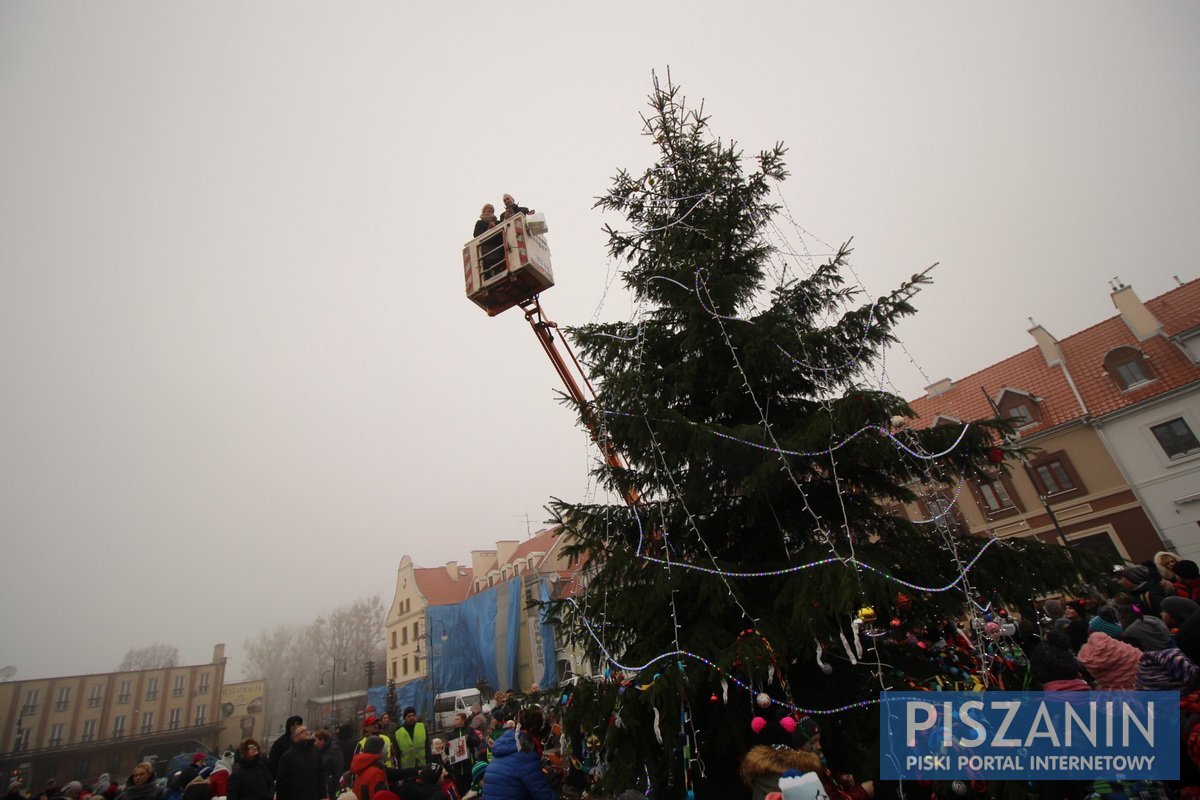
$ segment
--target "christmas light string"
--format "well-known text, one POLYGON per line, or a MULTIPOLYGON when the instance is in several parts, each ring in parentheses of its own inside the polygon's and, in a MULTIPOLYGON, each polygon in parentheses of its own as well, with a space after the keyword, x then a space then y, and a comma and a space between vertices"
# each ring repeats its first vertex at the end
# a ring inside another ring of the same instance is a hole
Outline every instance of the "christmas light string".
MULTIPOLYGON (((924 452, 910 447, 888 428, 875 424, 866 424, 836 444, 826 449, 809 451, 795 450, 765 444, 717 431, 703 424, 690 420, 678 420, 662 418, 653 418, 654 422, 666 424, 685 424, 696 428, 718 438, 775 454, 809 458, 831 455, 865 433, 874 432, 881 434, 891 440, 896 447, 916 459, 930 461, 945 457, 958 448, 970 427, 970 423, 963 423, 962 429, 952 444, 942 451, 934 453, 924 452)), ((620 416, 636 418, 640 415, 608 409, 596 409, 599 414, 607 416, 620 416)))
MULTIPOLYGON (((754 686, 750 683, 742 680, 733 673, 700 654, 681 649, 662 653, 639 665, 624 665, 613 655, 594 631, 591 622, 581 613, 580 618, 593 640, 603 653, 606 663, 620 672, 629 673, 637 676, 662 662, 683 657, 707 666, 740 688, 754 694, 754 686)), ((771 704, 796 712, 814 715, 834 714, 853 709, 868 707, 879 703, 879 699, 868 699, 829 709, 810 709, 771 698, 771 704)), ((634 685, 634 680, 625 681, 625 686, 634 685)), ((575 604, 574 598, 567 598, 569 603, 575 604)), ((641 686, 650 686, 649 682, 641 686)))

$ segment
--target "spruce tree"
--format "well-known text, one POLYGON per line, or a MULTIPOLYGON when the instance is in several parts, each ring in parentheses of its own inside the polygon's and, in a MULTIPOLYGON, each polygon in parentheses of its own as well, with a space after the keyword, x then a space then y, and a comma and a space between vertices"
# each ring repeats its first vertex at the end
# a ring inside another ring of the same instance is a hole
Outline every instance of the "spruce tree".
MULTIPOLYGON (((607 789, 652 789, 654 798, 742 796, 735 774, 738 754, 747 750, 756 693, 765 692, 777 708, 830 709, 857 703, 861 706, 819 718, 829 740, 877 741, 872 700, 884 686, 903 688, 906 670, 850 663, 859 616, 862 625, 914 629, 972 614, 972 600, 1017 601, 1079 581, 1075 553, 1030 541, 993 543, 968 571, 963 568, 987 543, 936 524, 917 524, 885 510, 930 486, 949 489, 994 470, 1006 423, 1000 420, 914 430, 897 423, 914 415, 902 398, 867 383, 870 367, 895 339, 896 324, 914 311, 911 299, 928 277, 920 273, 883 297, 870 300, 846 278, 849 247, 809 271, 779 281, 776 267, 786 259, 768 235, 779 214, 771 193, 787 176, 782 143, 747 158, 734 142, 714 138, 702 107, 690 108, 678 86, 655 79, 643 130, 657 152, 656 162, 640 172, 619 171, 596 206, 625 218, 607 229, 610 254, 622 264, 621 279, 636 303, 633 319, 568 329, 597 388, 597 401, 584 418, 604 420, 604 434, 629 465, 625 471, 599 464, 594 477, 617 495, 636 493, 636 505, 554 503, 553 511, 571 535, 569 553, 585 562, 586 589, 553 609, 568 637, 604 668, 608 680, 579 683, 570 693, 566 720, 604 744, 607 789), (818 666, 819 645, 833 674, 818 666)), ((860 779, 871 778, 870 747, 858 751, 860 779)))

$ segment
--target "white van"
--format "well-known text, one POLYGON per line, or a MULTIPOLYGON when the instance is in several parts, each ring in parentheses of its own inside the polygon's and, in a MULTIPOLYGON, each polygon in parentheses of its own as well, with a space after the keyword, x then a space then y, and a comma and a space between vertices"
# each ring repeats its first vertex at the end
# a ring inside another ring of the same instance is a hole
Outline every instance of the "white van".
POLYGON ((440 693, 436 695, 434 703, 434 723, 436 732, 451 729, 454 725, 455 715, 460 712, 470 717, 470 706, 482 702, 481 692, 477 689, 473 688, 440 693))

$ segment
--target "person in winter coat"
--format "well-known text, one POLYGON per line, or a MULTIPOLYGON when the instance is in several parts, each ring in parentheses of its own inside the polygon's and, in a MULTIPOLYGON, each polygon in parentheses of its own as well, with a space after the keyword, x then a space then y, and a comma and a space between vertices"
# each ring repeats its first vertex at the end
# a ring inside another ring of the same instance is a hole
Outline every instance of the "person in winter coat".
POLYGON ((267 765, 268 770, 273 778, 277 776, 280 759, 292 746, 291 735, 295 727, 303 723, 302 717, 296 715, 288 718, 285 724, 285 732, 273 742, 268 756, 267 765))
POLYGON ((1142 653, 1135 679, 1135 688, 1140 691, 1179 691, 1186 694, 1200 687, 1200 668, 1178 648, 1169 648, 1142 653))
POLYGON ((226 797, 228 792, 228 781, 230 773, 230 766, 223 760, 218 760, 214 766, 208 778, 212 791, 212 797, 226 797))
POLYGON ((541 768, 541 760, 535 749, 533 739, 523 732, 519 735, 516 728, 505 730, 492 747, 493 759, 487 768, 485 795, 486 800, 556 800, 556 796, 541 768))
POLYGON ((341 749, 333 739, 330 730, 322 729, 315 734, 315 746, 319 753, 326 787, 326 797, 333 798, 337 797, 339 779, 343 772, 345 764, 341 749))
POLYGON ((1093 676, 1097 690, 1126 690, 1133 689, 1141 652, 1138 648, 1113 638, 1101 630, 1093 630, 1087 642, 1078 652, 1078 661, 1093 676))
POLYGON ((779 779, 787 771, 794 770, 804 773, 808 772, 819 773, 821 769, 820 758, 814 753, 793 749, 783 744, 773 745, 758 744, 751 748, 744 757, 739 768, 739 773, 743 781, 751 788, 752 800, 764 800, 771 792, 779 792, 779 779))
POLYGON ((195 778, 190 781, 184 788, 182 794, 182 800, 212 800, 213 796, 211 785, 208 779, 211 774, 211 768, 204 767, 195 778))
POLYGON ((1166 624, 1157 616, 1144 615, 1124 629, 1120 638, 1144 651, 1162 650, 1171 646, 1171 634, 1166 624))
POLYGON ((1174 568, 1176 577, 1174 585, 1176 596, 1187 598, 1200 602, 1200 565, 1190 560, 1180 560, 1175 563, 1174 568))
POLYGON ((116 800, 163 800, 164 794, 164 789, 158 786, 152 765, 147 762, 140 762, 134 769, 124 791, 118 796, 116 800))
POLYGON ((370 800, 378 792, 388 790, 387 774, 382 764, 382 755, 384 751, 384 740, 379 735, 372 735, 367 737, 362 750, 354 755, 351 761, 350 772, 355 776, 352 788, 358 800, 370 800))
MULTIPOLYGON (((505 193, 502 198, 505 209, 500 216, 500 220, 504 221, 519 214, 530 214, 535 212, 528 208, 519 205, 512 195, 505 193)), ((509 694, 512 693, 510 689, 509 694)))
POLYGON ((1032 679, 1042 685, 1043 691, 1088 691, 1092 689, 1083 678, 1082 669, 1070 647, 1070 641, 1062 631, 1047 631, 1044 641, 1030 655, 1030 670, 1032 679))
POLYGON ((1129 594, 1141 615, 1157 617, 1161 609, 1161 602, 1165 595, 1161 580, 1156 571, 1152 572, 1150 568, 1144 565, 1135 565, 1123 569, 1120 574, 1119 581, 1124 590, 1129 594))
POLYGON ((453 763, 449 763, 449 757, 445 755, 444 760, 448 771, 452 776, 461 794, 466 792, 471 782, 471 770, 476 752, 480 749, 481 740, 475 730, 468 725, 467 715, 463 712, 458 712, 455 717, 455 727, 447 737, 447 747, 452 748, 452 743, 459 739, 466 739, 466 758, 453 763))
POLYGON ((258 742, 252 738, 246 738, 239 746, 235 755, 233 769, 228 779, 227 800, 272 800, 274 793, 274 781, 261 755, 258 742))
POLYGON ((314 746, 314 737, 305 725, 301 724, 294 728, 292 734, 292 747, 281 757, 275 784, 276 799, 281 800, 323 800, 326 790, 322 773, 320 757, 314 746))

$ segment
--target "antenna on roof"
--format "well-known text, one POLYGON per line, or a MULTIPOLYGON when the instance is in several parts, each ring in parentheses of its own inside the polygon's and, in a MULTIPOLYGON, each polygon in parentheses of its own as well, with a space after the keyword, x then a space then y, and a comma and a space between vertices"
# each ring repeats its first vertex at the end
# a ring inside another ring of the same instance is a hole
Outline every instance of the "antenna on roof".
POLYGON ((1184 285, 1182 280, 1181 280, 1177 274, 1172 276, 1172 277, 1175 281, 1177 285, 1178 286, 1182 286, 1184 285))

